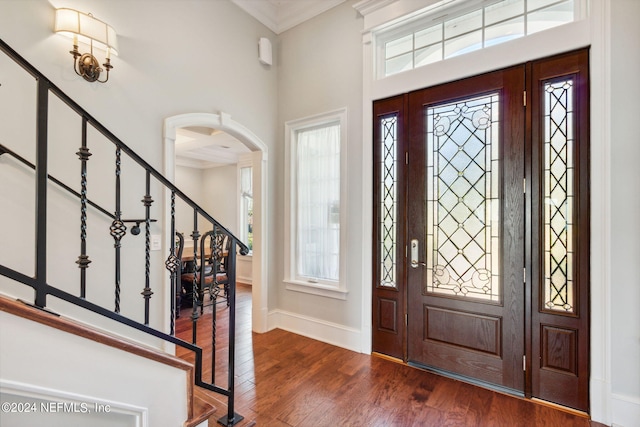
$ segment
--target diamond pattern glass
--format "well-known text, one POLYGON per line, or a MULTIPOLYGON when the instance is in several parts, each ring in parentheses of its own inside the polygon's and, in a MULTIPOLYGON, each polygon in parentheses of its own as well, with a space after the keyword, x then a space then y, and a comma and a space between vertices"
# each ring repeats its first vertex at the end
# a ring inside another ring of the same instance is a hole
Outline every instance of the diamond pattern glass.
POLYGON ((380 174, 381 180, 379 188, 381 189, 380 202, 380 222, 379 226, 380 238, 380 281, 379 286, 397 288, 397 261, 396 257, 397 215, 397 115, 382 118, 380 123, 382 138, 381 148, 382 152, 380 167, 380 174))
POLYGON ((499 248, 499 95, 494 93, 426 109, 427 138, 427 278, 424 292, 486 300, 494 302, 500 301, 499 248))
POLYGON ((572 313, 575 306, 574 280, 572 268, 573 262, 573 206, 574 200, 573 177, 574 170, 573 153, 573 81, 570 79, 544 84, 544 107, 545 111, 544 124, 545 135, 544 146, 544 201, 543 205, 544 237, 544 309, 572 313))

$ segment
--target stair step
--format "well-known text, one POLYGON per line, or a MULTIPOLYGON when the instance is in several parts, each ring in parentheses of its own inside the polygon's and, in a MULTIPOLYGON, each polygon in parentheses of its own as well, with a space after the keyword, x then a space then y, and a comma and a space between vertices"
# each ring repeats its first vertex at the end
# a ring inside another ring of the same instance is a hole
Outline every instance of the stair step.
POLYGON ((184 423, 184 427, 193 427, 197 426, 210 418, 214 414, 217 412, 217 408, 208 402, 200 393, 198 388, 194 388, 193 403, 192 405, 193 409, 193 415, 184 423))

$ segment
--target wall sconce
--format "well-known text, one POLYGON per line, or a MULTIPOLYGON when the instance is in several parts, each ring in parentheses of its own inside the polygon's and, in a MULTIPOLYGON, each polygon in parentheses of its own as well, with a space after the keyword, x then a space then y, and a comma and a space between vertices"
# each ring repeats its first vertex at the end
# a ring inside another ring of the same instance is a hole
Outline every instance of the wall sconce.
POLYGON ((56 9, 54 32, 73 38, 73 50, 69 52, 74 56, 74 71, 88 81, 104 83, 108 80, 110 71, 113 67, 110 61, 110 54, 117 55, 117 41, 116 34, 112 27, 88 14, 66 8, 56 9), (107 52, 105 62, 101 67, 93 52, 94 45, 98 48, 107 52), (90 52, 82 54, 77 50, 79 41, 90 45, 90 52), (100 74, 106 70, 106 76, 105 80, 99 80, 100 74))

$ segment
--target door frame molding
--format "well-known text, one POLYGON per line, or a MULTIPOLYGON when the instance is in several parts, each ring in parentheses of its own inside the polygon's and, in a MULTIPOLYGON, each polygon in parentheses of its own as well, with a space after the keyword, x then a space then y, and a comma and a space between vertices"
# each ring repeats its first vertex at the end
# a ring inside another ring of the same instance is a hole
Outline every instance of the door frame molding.
MULTIPOLYGON (((233 120, 229 114, 222 112, 216 113, 187 113, 169 117, 165 119, 163 136, 164 140, 164 174, 172 183, 175 178, 175 142, 177 129, 189 126, 202 126, 222 131, 233 136, 249 148, 252 153, 252 163, 254 170, 254 236, 252 258, 252 330, 260 333, 268 331, 268 285, 266 244, 267 220, 268 211, 267 202, 267 172, 268 148, 266 144, 251 131, 240 123, 233 120)), ((165 205, 169 203, 168 197, 165 197, 165 205)), ((169 238, 167 233, 167 242, 169 238)), ((169 211, 168 207, 165 212, 169 211)))

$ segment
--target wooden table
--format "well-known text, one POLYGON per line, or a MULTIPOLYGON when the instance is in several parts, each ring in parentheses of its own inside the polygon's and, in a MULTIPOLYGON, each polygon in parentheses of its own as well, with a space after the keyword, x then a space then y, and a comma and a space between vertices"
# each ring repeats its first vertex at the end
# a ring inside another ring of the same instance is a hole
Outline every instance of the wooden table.
MULTIPOLYGON (((191 247, 185 247, 183 250, 182 257, 182 261, 184 262, 193 261, 194 259, 194 253, 193 246, 189 246, 191 247)), ((210 248, 208 245, 205 248, 205 257, 209 257, 211 253, 210 248)), ((201 249, 199 246, 197 252, 197 256, 199 259, 200 255, 201 249)))
MULTIPOLYGON (((189 246, 191 247, 186 247, 183 249, 182 260, 184 262, 193 261, 194 257, 193 246, 189 246)), ((205 248, 205 258, 207 258, 211 256, 211 248, 207 245, 205 248)), ((228 251, 223 251, 222 255, 223 257, 228 255, 228 251)), ((199 247, 197 252, 197 256, 200 257, 200 252, 201 248, 199 247)))

